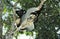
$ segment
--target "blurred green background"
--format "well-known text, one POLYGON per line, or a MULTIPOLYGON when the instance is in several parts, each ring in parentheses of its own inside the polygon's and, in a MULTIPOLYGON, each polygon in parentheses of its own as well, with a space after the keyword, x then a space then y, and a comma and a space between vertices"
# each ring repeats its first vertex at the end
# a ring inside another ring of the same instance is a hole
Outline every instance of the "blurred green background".
MULTIPOLYGON (((35 24, 35 28, 34 30, 37 34, 35 39, 60 39, 60 0, 46 0, 46 2, 43 5, 42 9, 40 10, 40 12, 37 13, 40 13, 38 19, 34 24, 35 24)), ((9 29, 11 29, 11 25, 14 19, 13 19, 13 6, 9 3, 10 1, 13 1, 16 2, 17 0, 2 0, 2 4, 3 4, 2 21, 3 22, 3 25, 5 28, 7 27, 7 33, 9 31, 9 29), (9 2, 8 1, 9 1, 9 2)), ((18 3, 20 3, 20 7, 21 7, 26 10, 32 7, 37 7, 41 1, 41 0, 19 0, 19 2, 18 3)), ((29 31, 28 33, 30 33, 29 31)), ((0 15, 1 15, 1 14, 0 15)))

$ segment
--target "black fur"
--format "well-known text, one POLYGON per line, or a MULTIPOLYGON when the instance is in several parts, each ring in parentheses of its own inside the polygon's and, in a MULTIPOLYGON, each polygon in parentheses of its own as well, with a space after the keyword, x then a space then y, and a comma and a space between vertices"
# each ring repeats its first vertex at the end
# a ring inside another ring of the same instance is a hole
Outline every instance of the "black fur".
POLYGON ((26 12, 26 10, 22 9, 18 10, 17 9, 16 13, 19 17, 20 19, 26 12))

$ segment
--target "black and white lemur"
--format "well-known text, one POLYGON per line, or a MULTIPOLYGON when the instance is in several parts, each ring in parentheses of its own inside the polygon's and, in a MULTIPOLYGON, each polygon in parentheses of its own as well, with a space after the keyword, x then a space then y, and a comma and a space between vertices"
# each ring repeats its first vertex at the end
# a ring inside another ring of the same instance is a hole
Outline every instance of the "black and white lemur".
MULTIPOLYGON (((40 5, 38 7, 33 7, 29 9, 25 12, 25 10, 16 11, 17 15, 20 17, 22 22, 21 22, 21 24, 20 24, 20 21, 17 21, 18 23, 16 23, 17 24, 17 26, 19 26, 19 28, 18 27, 16 31, 18 31, 18 30, 23 30, 23 29, 26 29, 26 30, 31 31, 34 29, 34 21, 38 17, 39 13, 36 13, 41 10, 41 7, 42 7, 43 3, 47 0, 43 0, 43 1, 41 1, 40 5), (19 25, 20 24, 20 25, 19 25)), ((17 19, 18 20, 18 19, 17 19)))

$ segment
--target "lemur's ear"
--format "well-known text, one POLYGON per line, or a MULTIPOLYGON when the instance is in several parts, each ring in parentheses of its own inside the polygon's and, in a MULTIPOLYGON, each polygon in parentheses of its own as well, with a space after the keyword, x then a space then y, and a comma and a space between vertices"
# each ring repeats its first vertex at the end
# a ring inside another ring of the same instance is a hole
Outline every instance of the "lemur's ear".
POLYGON ((22 9, 18 10, 16 10, 16 14, 20 17, 22 17, 26 12, 26 10, 22 9))

